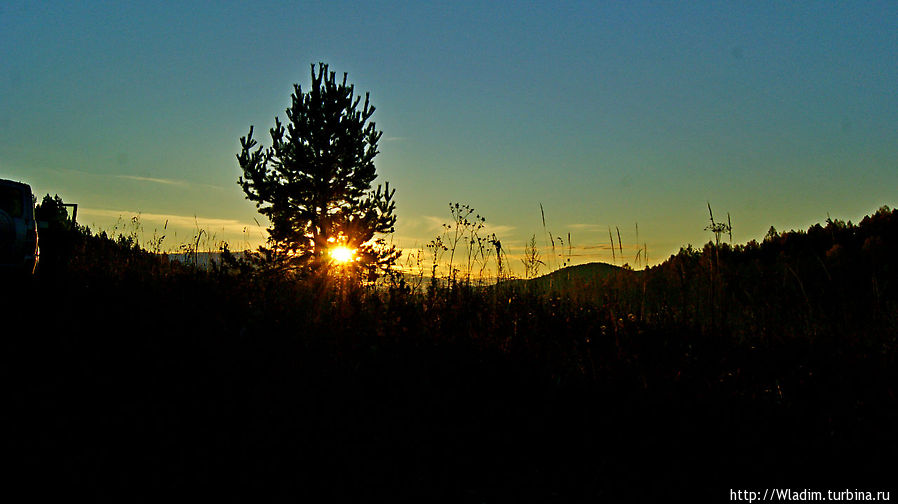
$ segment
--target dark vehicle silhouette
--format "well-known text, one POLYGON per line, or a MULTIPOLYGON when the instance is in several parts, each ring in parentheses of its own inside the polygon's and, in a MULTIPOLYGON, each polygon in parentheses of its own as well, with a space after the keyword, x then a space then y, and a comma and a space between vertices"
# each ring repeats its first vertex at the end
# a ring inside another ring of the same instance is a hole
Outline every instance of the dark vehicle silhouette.
POLYGON ((34 198, 30 185, 9 180, 0 179, 0 273, 22 273, 26 275, 33 275, 39 265, 39 250, 37 224, 35 218, 34 198))

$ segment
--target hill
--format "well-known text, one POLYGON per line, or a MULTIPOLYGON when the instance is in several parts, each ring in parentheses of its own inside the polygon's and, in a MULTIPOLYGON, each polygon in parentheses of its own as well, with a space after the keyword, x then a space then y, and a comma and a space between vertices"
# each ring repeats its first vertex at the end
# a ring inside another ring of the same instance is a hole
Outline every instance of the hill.
POLYGON ((513 279, 504 284, 515 287, 520 287, 541 292, 553 292, 564 293, 574 290, 578 290, 603 283, 615 275, 626 272, 636 274, 636 272, 618 266, 600 262, 593 262, 584 264, 569 266, 532 279, 513 279))

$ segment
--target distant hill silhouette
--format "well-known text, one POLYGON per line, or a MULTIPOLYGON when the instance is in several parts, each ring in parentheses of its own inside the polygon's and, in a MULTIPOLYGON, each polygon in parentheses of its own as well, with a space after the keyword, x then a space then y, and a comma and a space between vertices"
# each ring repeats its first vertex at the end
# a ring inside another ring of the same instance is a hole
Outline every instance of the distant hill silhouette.
POLYGON ((508 284, 517 287, 524 287, 539 291, 554 291, 563 292, 572 288, 579 288, 586 285, 599 283, 616 274, 623 272, 630 271, 618 266, 600 262, 593 262, 584 264, 569 266, 532 279, 517 279, 509 281, 508 284))
POLYGON ((185 264, 195 265, 200 268, 207 269, 212 266, 213 263, 217 264, 221 264, 221 252, 200 251, 196 253, 188 252, 175 252, 163 254, 168 258, 169 261, 176 261, 185 264))

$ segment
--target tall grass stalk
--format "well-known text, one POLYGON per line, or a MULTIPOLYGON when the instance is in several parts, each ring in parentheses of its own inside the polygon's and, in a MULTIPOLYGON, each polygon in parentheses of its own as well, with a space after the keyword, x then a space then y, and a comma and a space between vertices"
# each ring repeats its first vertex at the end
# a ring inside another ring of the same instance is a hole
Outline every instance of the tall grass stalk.
POLYGON ((611 246, 612 258, 612 264, 616 264, 616 256, 614 243, 614 239, 609 225, 608 230, 608 232, 611 246))
POLYGON ((622 244, 619 227, 616 226, 617 235, 618 239, 618 243, 620 255, 622 257, 622 261, 624 260, 623 256, 624 257, 622 248, 622 244))

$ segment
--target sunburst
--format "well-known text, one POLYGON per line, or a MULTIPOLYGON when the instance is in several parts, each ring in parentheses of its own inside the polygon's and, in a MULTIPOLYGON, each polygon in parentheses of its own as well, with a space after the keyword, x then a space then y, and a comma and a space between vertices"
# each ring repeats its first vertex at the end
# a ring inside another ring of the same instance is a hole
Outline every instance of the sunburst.
POLYGON ((343 246, 338 246, 330 249, 329 254, 332 260, 340 264, 345 264, 349 263, 354 260, 356 251, 347 247, 343 246))

